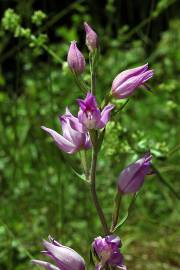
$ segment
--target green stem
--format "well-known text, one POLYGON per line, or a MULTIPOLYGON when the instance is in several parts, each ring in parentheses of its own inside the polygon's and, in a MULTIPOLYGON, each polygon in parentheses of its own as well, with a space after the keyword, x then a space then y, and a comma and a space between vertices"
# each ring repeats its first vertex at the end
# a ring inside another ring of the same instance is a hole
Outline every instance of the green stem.
POLYGON ((101 104, 101 110, 103 110, 106 105, 111 101, 112 97, 111 91, 109 91, 106 95, 104 99, 101 104))
POLYGON ((95 95, 96 81, 96 77, 95 62, 95 54, 91 53, 90 52, 89 57, 90 68, 91 82, 91 93, 95 95))
POLYGON ((113 232, 115 227, 116 227, 116 226, 118 222, 119 214, 120 210, 120 206, 122 198, 122 195, 117 192, 114 203, 114 208, 112 217, 112 221, 111 230, 109 231, 113 232))
POLYGON ((91 171, 90 176, 91 184, 90 182, 91 192, 92 196, 95 207, 96 207, 97 213, 100 219, 104 232, 105 235, 108 235, 109 233, 108 225, 107 224, 104 213, 102 209, 99 201, 97 196, 96 189, 96 173, 97 161, 98 153, 96 149, 97 148, 93 146, 92 154, 91 171))
POLYGON ((152 168, 155 173, 159 179, 161 183, 163 183, 168 189, 169 187, 169 189, 172 193, 177 199, 180 199, 180 196, 179 195, 170 184, 166 181, 157 168, 153 165, 151 165, 152 168))
POLYGON ((87 154, 86 150, 82 150, 84 151, 80 151, 81 158, 82 164, 84 171, 85 176, 87 181, 89 181, 89 172, 87 160, 87 154))
POLYGON ((113 117, 112 115, 113 120, 116 120, 118 113, 124 109, 128 103, 129 103, 130 99, 127 99, 124 103, 118 110, 114 112, 113 117))
POLYGON ((75 83, 76 81, 76 84, 82 92, 86 94, 87 92, 87 90, 85 86, 81 80, 76 74, 76 73, 73 72, 75 83))
POLYGON ((134 193, 132 198, 126 214, 122 219, 120 222, 121 223, 115 224, 117 225, 113 228, 114 229, 110 231, 113 233, 117 230, 116 229, 120 227, 125 223, 129 216, 131 212, 135 202, 137 195, 137 193, 134 193))
POLYGON ((46 45, 44 44, 42 45, 41 45, 44 50, 55 59, 58 63, 63 64, 63 60, 52 50, 46 45))

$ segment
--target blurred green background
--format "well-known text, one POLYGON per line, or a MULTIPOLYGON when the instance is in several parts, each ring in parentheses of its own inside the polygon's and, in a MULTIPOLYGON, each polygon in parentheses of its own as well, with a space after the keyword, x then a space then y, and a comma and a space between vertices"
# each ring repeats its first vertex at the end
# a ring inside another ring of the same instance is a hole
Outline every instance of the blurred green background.
MULTIPOLYGON (((117 178, 118 174, 124 167, 150 148, 152 152, 154 165, 158 171, 157 175, 149 176, 137 199, 135 207, 127 222, 118 232, 123 242, 123 251, 128 269, 139 270, 179 269, 180 265, 178 250, 178 232, 180 221, 178 211, 179 204, 178 195, 180 167, 179 117, 180 87, 179 79, 180 69, 180 7, 178 1, 172 0, 123 1, 123 0, 92 1, 0 0, 0 107, 1 119, 0 126, 1 136, 0 159, 0 269, 9 270, 36 269, 29 262, 31 257, 40 258, 41 240, 50 234, 63 243, 75 249, 86 258, 88 269, 92 268, 88 262, 90 244, 93 238, 101 234, 101 227, 92 202, 88 187, 74 174, 66 163, 64 157, 51 140, 40 128, 41 124, 59 130, 58 115, 63 113, 67 104, 75 114, 77 110, 75 99, 81 96, 67 67, 66 58, 70 42, 75 39, 88 60, 88 52, 84 42, 83 21, 89 22, 99 35, 101 46, 101 56, 99 60, 97 89, 99 102, 111 86, 113 78, 124 69, 131 68, 148 62, 155 71, 155 76, 150 82, 152 93, 139 88, 121 114, 108 125, 105 141, 99 158, 97 183, 100 200, 110 223, 117 178), (173 187, 174 193, 168 185, 173 187)), ((80 172, 79 154, 70 157, 74 167, 80 172)), ((125 212, 130 198, 126 197, 121 215, 125 212)), ((83 79, 89 81, 89 70, 88 65, 83 79)), ((116 106, 121 106, 119 100, 116 106)))

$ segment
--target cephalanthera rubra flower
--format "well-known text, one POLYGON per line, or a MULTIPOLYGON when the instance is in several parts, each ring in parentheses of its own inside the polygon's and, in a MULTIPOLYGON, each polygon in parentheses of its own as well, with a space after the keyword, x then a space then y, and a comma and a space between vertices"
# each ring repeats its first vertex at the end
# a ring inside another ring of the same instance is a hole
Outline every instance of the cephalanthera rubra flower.
POLYGON ((82 125, 77 118, 72 115, 68 109, 66 109, 66 114, 60 117, 61 127, 62 125, 62 131, 63 135, 61 135, 55 131, 49 128, 42 126, 42 129, 46 131, 53 139, 59 148, 63 151, 69 154, 72 154, 79 151, 83 149, 87 149, 91 147, 90 139, 88 134, 83 129, 82 125), (75 123, 72 127, 71 122, 75 123))
POLYGON ((51 237, 49 235, 49 241, 44 240, 43 243, 44 248, 46 249, 43 253, 53 259, 56 265, 50 264, 49 262, 38 260, 32 260, 32 263, 43 267, 49 270, 85 270, 85 264, 84 260, 77 252, 72 249, 68 247, 64 246, 56 241, 51 237))
POLYGON ((126 70, 117 75, 113 81, 111 92, 112 90, 112 95, 117 98, 122 99, 126 98, 132 95, 134 91, 135 91, 137 87, 141 86, 152 77, 154 73, 153 70, 148 70, 148 64, 145 64, 145 65, 135 68, 126 70))
POLYGON ((92 247, 95 254, 96 255, 97 255, 100 261, 97 265, 96 268, 96 270, 100 270, 101 269, 107 264, 113 267, 117 267, 119 269, 126 270, 126 266, 124 265, 124 261, 123 256, 120 252, 119 248, 122 246, 121 241, 119 237, 115 235, 109 235, 103 238, 100 236, 94 239, 94 242, 92 243, 92 247))
POLYGON ((84 72, 85 68, 85 59, 83 55, 80 51, 77 46, 77 42, 76 41, 72 41, 68 52, 67 60, 69 67, 72 70, 70 71, 77 73, 75 74, 80 74, 84 72))
POLYGON ((119 177, 118 182, 118 188, 119 192, 123 194, 130 193, 134 193, 138 191, 139 191, 144 182, 145 176, 152 173, 151 165, 151 161, 152 157, 150 153, 146 153, 142 158, 131 164, 122 171, 119 177))
POLYGON ((114 107, 114 105, 109 105, 105 106, 102 112, 100 110, 98 107, 96 100, 96 97, 90 93, 87 93, 87 95, 85 99, 84 100, 80 99, 78 99, 78 103, 80 107, 80 112, 79 110, 78 116, 79 122, 83 124, 87 129, 99 129, 104 128, 109 120, 111 111, 114 107))

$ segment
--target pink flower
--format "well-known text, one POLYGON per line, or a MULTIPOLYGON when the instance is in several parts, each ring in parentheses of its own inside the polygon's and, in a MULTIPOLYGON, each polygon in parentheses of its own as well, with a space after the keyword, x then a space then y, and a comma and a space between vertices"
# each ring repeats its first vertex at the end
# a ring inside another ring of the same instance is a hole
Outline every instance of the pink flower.
POLYGON ((132 95, 136 89, 137 87, 141 86, 148 80, 152 77, 154 73, 153 70, 148 70, 148 64, 145 64, 145 65, 135 68, 127 70, 124 71, 117 75, 113 81, 112 86, 112 95, 117 98, 122 99, 126 98, 132 95))
POLYGON ((104 269, 102 268, 107 264, 111 266, 119 269, 126 270, 126 266, 124 265, 124 261, 123 256, 120 251, 119 248, 122 246, 121 241, 119 237, 115 235, 109 235, 103 238, 100 236, 94 239, 94 242, 92 243, 92 247, 94 251, 94 252, 98 257, 100 261, 97 265, 96 268, 96 270, 104 269))
POLYGON ((150 153, 146 153, 142 158, 131 164, 122 171, 119 177, 118 182, 118 188, 120 192, 124 194, 129 193, 134 193, 138 191, 140 189, 144 182, 145 176, 152 173, 151 166, 151 161, 152 157, 150 153))
POLYGON ((32 263, 43 267, 49 270, 85 270, 85 263, 83 258, 75 251, 74 250, 59 243, 51 237, 49 235, 49 242, 45 240, 44 239, 43 244, 46 250, 43 253, 53 259, 56 264, 56 266, 45 261, 37 260, 32 260, 32 263))
POLYGON ((96 99, 97 98, 90 93, 87 93, 85 100, 79 99, 78 100, 78 101, 80 108, 78 115, 79 122, 83 124, 87 129, 99 129, 104 128, 109 120, 111 111, 114 107, 114 105, 106 105, 102 112, 100 110, 97 105, 96 99))
POLYGON ((69 154, 72 154, 79 151, 83 149, 87 149, 91 147, 90 139, 88 134, 84 131, 82 125, 79 121, 78 118, 74 117, 69 111, 70 110, 66 109, 66 114, 60 117, 60 121, 61 121, 63 135, 61 135, 55 131, 49 128, 42 126, 42 129, 46 131, 53 139, 59 148, 63 151, 69 154), (75 125, 71 125, 72 122, 75 125))

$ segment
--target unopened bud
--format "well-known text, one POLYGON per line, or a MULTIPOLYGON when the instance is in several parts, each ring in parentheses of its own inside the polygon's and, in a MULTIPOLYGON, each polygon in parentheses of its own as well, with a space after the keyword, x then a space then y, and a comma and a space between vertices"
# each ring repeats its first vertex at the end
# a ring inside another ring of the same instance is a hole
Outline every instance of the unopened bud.
POLYGON ((85 68, 85 59, 83 55, 77 47, 76 43, 77 43, 76 41, 72 41, 68 52, 67 61, 70 69, 77 74, 80 74, 84 72, 85 68))
POLYGON ((84 25, 85 30, 86 34, 86 44, 88 48, 91 51, 89 52, 93 52, 96 48, 97 49, 99 44, 98 37, 95 31, 85 22, 84 25))

